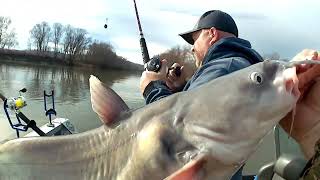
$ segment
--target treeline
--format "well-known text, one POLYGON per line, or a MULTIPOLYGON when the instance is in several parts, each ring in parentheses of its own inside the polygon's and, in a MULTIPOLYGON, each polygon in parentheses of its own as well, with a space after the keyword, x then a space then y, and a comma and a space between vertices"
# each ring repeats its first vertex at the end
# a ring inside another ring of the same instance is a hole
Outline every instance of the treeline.
POLYGON ((58 61, 56 63, 63 62, 69 65, 82 64, 90 64, 102 67, 123 69, 142 70, 142 65, 133 63, 122 57, 117 55, 111 44, 94 40, 90 36, 87 30, 69 25, 63 25, 60 23, 54 23, 51 25, 47 22, 44 21, 40 23, 35 24, 30 31, 28 41, 28 48, 22 52, 12 51, 8 50, 18 45, 16 34, 14 28, 10 28, 11 24, 11 19, 8 17, 0 17, 0 44, 1 52, 5 53, 5 55, 10 55, 14 53, 19 56, 23 55, 27 56, 31 55, 33 59, 36 54, 40 57, 45 57, 48 59, 54 59, 58 61))
POLYGON ((109 43, 100 42, 96 40, 88 46, 87 52, 82 61, 82 62, 97 65, 104 67, 111 67, 113 68, 127 70, 125 69, 134 70, 143 70, 143 65, 133 63, 122 57, 117 55, 112 45, 108 44, 109 43))
POLYGON ((34 49, 40 52, 52 51, 56 54, 63 53, 66 61, 71 65, 73 65, 75 60, 83 59, 88 47, 92 40, 87 31, 84 29, 73 27, 70 25, 63 25, 59 23, 55 23, 51 26, 46 22, 41 22, 41 23, 34 25, 30 32, 30 36, 29 40, 28 49, 30 50, 34 49))

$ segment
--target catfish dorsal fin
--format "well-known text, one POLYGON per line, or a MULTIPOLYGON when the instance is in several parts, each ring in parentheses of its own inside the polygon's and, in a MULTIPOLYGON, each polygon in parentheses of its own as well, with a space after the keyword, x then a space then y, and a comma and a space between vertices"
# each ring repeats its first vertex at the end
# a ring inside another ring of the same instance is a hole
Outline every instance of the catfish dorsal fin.
POLYGON ((92 107, 93 111, 97 113, 99 117, 104 124, 109 125, 113 124, 114 121, 119 115, 122 111, 128 111, 129 109, 128 107, 121 97, 115 92, 110 88, 106 86, 96 77, 92 75, 91 75, 89 79, 90 90, 92 107))

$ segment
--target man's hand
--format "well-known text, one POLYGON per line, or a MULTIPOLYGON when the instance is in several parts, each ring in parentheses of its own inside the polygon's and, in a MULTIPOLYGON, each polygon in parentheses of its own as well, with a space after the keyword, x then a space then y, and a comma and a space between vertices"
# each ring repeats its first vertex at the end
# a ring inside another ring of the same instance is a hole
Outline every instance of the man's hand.
POLYGON ((159 72, 145 71, 143 72, 141 77, 140 80, 140 89, 141 93, 143 93, 148 84, 152 81, 161 80, 165 82, 167 78, 166 79, 168 69, 167 62, 165 59, 161 61, 161 68, 159 72))
POLYGON ((186 83, 186 79, 184 70, 184 66, 180 66, 178 63, 174 63, 171 67, 171 70, 169 70, 166 83, 169 88, 174 92, 181 91, 186 83), (181 72, 180 76, 177 76, 175 73, 175 68, 177 68, 180 67, 181 72))
MULTIPOLYGON (((315 65, 309 64, 310 65, 304 64, 303 65, 299 65, 297 68, 297 72, 299 80, 299 89, 303 96, 305 90, 307 90, 314 82, 316 76, 317 78, 320 74, 319 65, 315 65), (304 72, 309 71, 306 73, 304 72)), ((294 57, 293 60, 294 61, 299 61, 308 59, 309 60, 320 60, 320 55, 317 51, 308 49, 305 49, 294 57)))
MULTIPOLYGON (((316 131, 320 130, 320 81, 315 80, 320 77, 320 65, 302 65, 297 67, 297 71, 299 82, 299 89, 301 93, 301 96, 296 106, 296 112, 295 112, 293 128, 291 134, 292 137, 299 143, 307 158, 310 158, 313 154, 313 150, 315 142, 320 138, 320 133, 314 134, 314 127, 319 128, 316 131)), ((304 50, 296 56, 293 60, 304 60, 309 59, 316 60, 320 60, 317 52, 313 50, 304 50)), ((287 133, 290 133, 290 129, 292 122, 292 112, 280 121, 280 124, 287 133)))

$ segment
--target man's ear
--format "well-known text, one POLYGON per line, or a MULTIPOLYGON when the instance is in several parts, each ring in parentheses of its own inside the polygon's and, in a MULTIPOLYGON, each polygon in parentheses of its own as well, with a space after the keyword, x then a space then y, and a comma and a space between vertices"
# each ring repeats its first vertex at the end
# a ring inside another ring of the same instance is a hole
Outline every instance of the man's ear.
POLYGON ((209 29, 209 35, 210 41, 210 45, 212 45, 218 40, 219 36, 219 34, 216 28, 213 27, 209 29))

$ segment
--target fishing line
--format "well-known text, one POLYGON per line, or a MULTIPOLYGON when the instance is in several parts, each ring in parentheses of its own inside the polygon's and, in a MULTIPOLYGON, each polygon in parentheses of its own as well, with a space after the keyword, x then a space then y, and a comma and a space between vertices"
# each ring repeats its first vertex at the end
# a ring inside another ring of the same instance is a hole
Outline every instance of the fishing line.
POLYGON ((289 140, 292 134, 294 122, 295 118, 294 119, 296 112, 296 104, 293 108, 292 115, 291 119, 292 117, 292 119, 289 132, 289 136, 288 138, 289 140))

